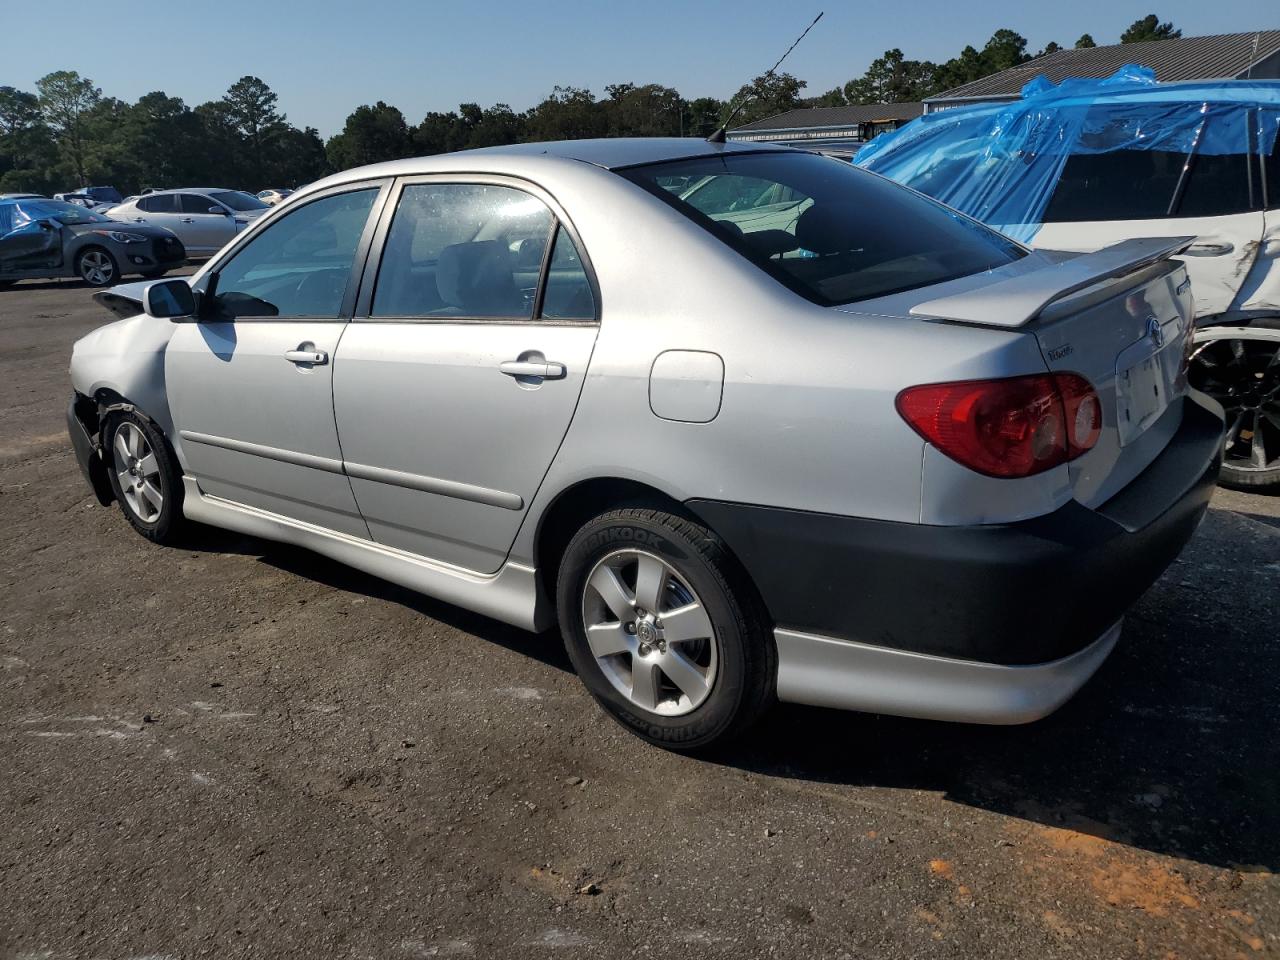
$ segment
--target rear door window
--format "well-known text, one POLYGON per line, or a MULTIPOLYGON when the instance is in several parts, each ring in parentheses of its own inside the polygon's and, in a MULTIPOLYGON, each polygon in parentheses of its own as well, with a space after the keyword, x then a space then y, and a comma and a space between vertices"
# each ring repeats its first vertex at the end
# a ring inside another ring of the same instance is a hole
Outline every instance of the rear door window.
POLYGON ((138 202, 138 208, 146 212, 157 213, 178 213, 178 206, 177 195, 168 194, 154 195, 141 198, 138 202))
POLYGON ((981 224, 883 178, 834 159, 801 152, 778 153, 734 153, 625 168, 617 172, 660 198, 789 288, 817 304, 832 306, 909 290, 1000 267, 1026 255, 1021 246, 981 224))
POLYGON ((511 187, 487 184, 429 183, 405 185, 387 234, 372 301, 371 317, 446 317, 531 319, 546 249, 554 222, 553 214, 539 198, 511 187))

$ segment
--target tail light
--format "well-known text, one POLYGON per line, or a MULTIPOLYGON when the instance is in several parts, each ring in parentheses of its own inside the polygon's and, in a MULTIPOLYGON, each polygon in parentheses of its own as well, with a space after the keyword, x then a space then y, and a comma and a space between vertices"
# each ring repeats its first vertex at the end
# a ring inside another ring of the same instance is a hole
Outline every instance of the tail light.
POLYGON ((1101 405, 1096 392, 1088 380, 1074 373, 1053 373, 1001 379, 929 384, 907 388, 897 396, 896 409, 911 427, 949 457, 977 472, 1000 478, 1026 477, 1053 468, 1085 453, 1096 444, 1101 430, 1101 405))

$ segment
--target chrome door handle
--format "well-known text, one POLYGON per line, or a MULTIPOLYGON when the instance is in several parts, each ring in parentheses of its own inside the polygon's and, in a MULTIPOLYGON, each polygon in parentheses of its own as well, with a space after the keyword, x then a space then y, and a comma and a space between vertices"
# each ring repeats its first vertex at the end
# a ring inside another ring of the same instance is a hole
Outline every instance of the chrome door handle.
POLYGON ((193 218, 189 217, 181 217, 179 222, 186 223, 192 223, 194 222, 193 218))
POLYGON ((1195 243, 1187 249, 1186 254, 1190 256, 1205 257, 1220 256, 1232 253, 1234 249, 1234 244, 1226 242, 1195 243))
POLYGON ((134 217, 134 222, 140 223, 144 223, 146 222, 145 218, 138 217, 134 217))
POLYGON ((284 358, 290 362, 297 364, 304 364, 322 365, 328 363, 328 355, 325 351, 296 349, 284 352, 284 358))
POLYGON ((566 368, 561 362, 545 361, 505 361, 500 364, 499 369, 503 374, 514 377, 525 377, 545 379, 560 379, 566 376, 566 368))

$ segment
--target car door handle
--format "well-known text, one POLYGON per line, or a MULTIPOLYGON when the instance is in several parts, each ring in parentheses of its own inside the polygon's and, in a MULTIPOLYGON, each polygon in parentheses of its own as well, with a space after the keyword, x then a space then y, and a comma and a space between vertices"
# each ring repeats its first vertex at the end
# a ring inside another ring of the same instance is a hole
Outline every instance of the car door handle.
POLYGON ((565 377, 567 368, 561 363, 550 361, 513 360, 501 362, 499 369, 503 374, 514 377, 525 377, 545 379, 560 379, 565 377))
POLYGON ((192 223, 194 222, 193 218, 189 217, 181 217, 179 222, 186 223, 192 223))
POLYGON ((146 222, 145 218, 138 217, 134 217, 134 222, 139 223, 144 223, 146 222))
POLYGON ((328 355, 325 351, 297 349, 284 352, 285 359, 296 364, 305 364, 322 365, 328 363, 328 355))
POLYGON ((1229 242, 1207 242, 1194 244, 1187 249, 1186 254, 1191 256, 1204 257, 1212 257, 1221 256, 1232 253, 1235 249, 1233 244, 1229 242))

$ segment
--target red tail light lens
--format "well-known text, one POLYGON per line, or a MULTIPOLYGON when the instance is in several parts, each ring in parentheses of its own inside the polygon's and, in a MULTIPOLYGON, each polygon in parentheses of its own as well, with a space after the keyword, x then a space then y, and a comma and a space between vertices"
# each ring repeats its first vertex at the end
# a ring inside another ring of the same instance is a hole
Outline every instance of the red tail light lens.
POLYGON ((906 389, 897 396, 896 407, 908 424, 942 452, 971 469, 993 477, 1010 478, 1030 476, 1072 460, 1094 446, 1101 431, 1101 407, 1096 391, 1086 379, 1076 374, 1057 373, 1000 379, 922 385, 906 389))

